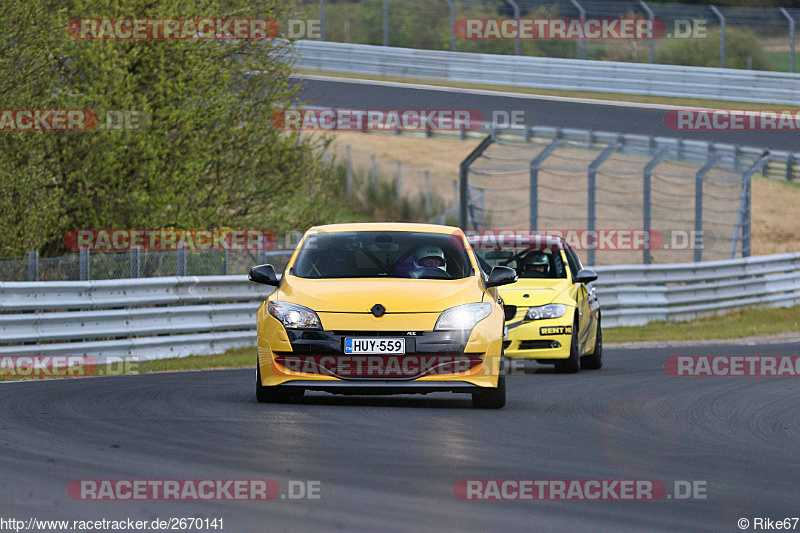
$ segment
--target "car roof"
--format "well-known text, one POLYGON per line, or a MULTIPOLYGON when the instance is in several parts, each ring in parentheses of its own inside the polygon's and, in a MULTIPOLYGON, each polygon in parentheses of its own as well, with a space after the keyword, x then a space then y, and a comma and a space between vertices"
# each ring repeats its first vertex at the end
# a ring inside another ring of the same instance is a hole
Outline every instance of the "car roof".
POLYGON ((422 232, 444 234, 463 234, 462 230, 456 227, 432 224, 416 223, 384 222, 375 222, 371 223, 353 223, 331 224, 311 227, 308 231, 310 233, 371 231, 391 231, 422 232))

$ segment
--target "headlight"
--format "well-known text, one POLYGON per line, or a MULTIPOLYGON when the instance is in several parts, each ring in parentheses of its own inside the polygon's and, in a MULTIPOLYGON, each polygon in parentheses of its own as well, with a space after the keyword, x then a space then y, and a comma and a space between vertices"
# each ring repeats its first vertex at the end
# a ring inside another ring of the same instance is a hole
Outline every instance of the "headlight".
POLYGON ((282 323, 286 327, 292 328, 315 329, 321 329, 321 323, 316 313, 310 309, 299 305, 283 302, 274 302, 270 301, 268 304, 268 312, 282 323))
POLYGON ((491 304, 487 303, 472 303, 457 306, 446 310, 441 314, 436 323, 434 330, 471 330, 477 323, 490 315, 492 310, 491 304))
POLYGON ((557 318, 561 317, 567 312, 567 306, 563 304, 547 304, 547 305, 535 307, 530 307, 525 317, 528 320, 533 320, 557 318))

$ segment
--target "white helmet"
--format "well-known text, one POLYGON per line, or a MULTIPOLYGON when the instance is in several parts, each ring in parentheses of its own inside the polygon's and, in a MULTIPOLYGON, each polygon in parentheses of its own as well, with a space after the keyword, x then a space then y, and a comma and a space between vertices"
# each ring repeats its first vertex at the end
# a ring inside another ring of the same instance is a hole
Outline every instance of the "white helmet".
POLYGON ((414 255, 414 264, 416 268, 433 267, 438 268, 441 270, 446 271, 446 260, 445 255, 441 248, 434 246, 424 246, 417 250, 414 255), (425 259, 437 259, 441 262, 438 266, 421 264, 425 259))

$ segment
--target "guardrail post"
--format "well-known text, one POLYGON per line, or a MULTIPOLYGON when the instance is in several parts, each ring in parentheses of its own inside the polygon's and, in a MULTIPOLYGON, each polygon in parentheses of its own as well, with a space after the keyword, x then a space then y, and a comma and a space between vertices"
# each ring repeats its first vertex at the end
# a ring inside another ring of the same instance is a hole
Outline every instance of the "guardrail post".
POLYGON ((651 193, 652 173, 656 166, 666 158, 671 151, 671 147, 663 147, 648 163, 644 168, 643 173, 643 229, 648 237, 648 244, 643 251, 643 264, 651 264, 652 258, 650 251, 650 234, 652 222, 652 208, 651 193))
MULTIPOLYGON (((649 41, 649 63, 652 64, 654 63, 655 55, 655 40, 651 38, 649 41)), ((640 4, 646 12, 651 22, 655 19, 654 13, 650 8, 644 1, 645 0, 640 0, 640 4)))
POLYGON ((324 0, 319 0, 319 7, 320 29, 320 41, 326 41, 325 22, 325 5, 324 0))
POLYGON ((697 172, 695 179, 695 225, 694 262, 702 262, 703 244, 703 188, 705 176, 714 166, 718 160, 718 156, 711 154, 704 166, 697 172))
MULTIPOLYGON (((576 41, 576 59, 586 59, 586 41, 580 39, 576 41)), ((579 17, 582 21, 586 18, 586 14, 585 10, 577 0, 570 0, 571 3, 578 9, 579 13, 579 17)))
POLYGON ((529 217, 529 229, 534 230, 538 228, 538 176, 539 168, 546 158, 550 156, 552 152, 564 143, 564 140, 556 138, 533 159, 530 164, 530 178, 529 217))
MULTIPOLYGON (((597 171, 601 164, 605 161, 622 146, 622 136, 619 136, 616 141, 607 146, 595 160, 591 162, 588 168, 588 173, 587 208, 588 212, 587 219, 587 230, 590 237, 596 229, 596 177, 597 171)), ((588 258, 587 264, 591 266, 595 265, 595 252, 594 248, 597 242, 596 238, 590 239, 587 256, 588 258)))
POLYGON ((140 250, 138 246, 133 246, 129 251, 129 278, 140 278, 140 250))
POLYGON ((352 174, 351 166, 351 161, 352 157, 351 150, 351 146, 347 144, 346 149, 346 162, 345 191, 346 195, 350 195, 352 174))
POLYGON ((469 169, 470 165, 495 141, 495 136, 491 134, 484 138, 481 142, 460 164, 459 170, 460 178, 459 177, 460 190, 459 224, 462 230, 468 229, 468 217, 469 169))
POLYGON ((720 22, 720 64, 721 68, 725 68, 725 58, 726 24, 726 20, 723 14, 718 10, 716 6, 710 4, 710 8, 718 18, 720 22))
POLYGON ((793 153, 789 153, 787 157, 786 177, 787 181, 793 181, 793 167, 795 163, 795 158, 793 153))
POLYGON ((81 248, 79 254, 79 273, 81 281, 87 281, 91 279, 90 274, 90 252, 88 248, 81 248))
POLYGON ((178 243, 178 248, 176 252, 176 264, 177 262, 176 271, 177 269, 176 275, 180 277, 187 275, 187 264, 186 243, 182 241, 178 243))
POLYGON ((28 251, 27 274, 27 281, 34 281, 34 282, 39 280, 39 255, 38 251, 28 251))
POLYGON ((795 71, 795 26, 796 24, 794 18, 787 12, 785 8, 779 7, 780 11, 787 19, 789 23, 789 28, 790 32, 789 36, 790 40, 790 70, 793 74, 795 71))

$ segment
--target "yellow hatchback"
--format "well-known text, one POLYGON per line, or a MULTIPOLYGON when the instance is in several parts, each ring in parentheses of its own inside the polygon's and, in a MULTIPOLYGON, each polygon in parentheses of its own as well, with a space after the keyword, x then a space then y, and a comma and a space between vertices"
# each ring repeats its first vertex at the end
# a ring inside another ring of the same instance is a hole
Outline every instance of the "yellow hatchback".
POLYGON ((255 266, 250 273, 251 281, 277 286, 257 312, 258 346, 256 397, 261 403, 300 398, 308 390, 345 394, 421 394, 443 391, 471 394, 474 407, 503 408, 506 400, 505 379, 500 370, 503 353, 504 311, 496 287, 515 282, 518 276, 512 268, 497 266, 486 276, 462 231, 456 227, 400 223, 333 224, 311 228, 303 237, 279 280, 271 264, 255 266))
POLYGON ((531 359, 544 364, 554 364, 558 373, 573 373, 583 369, 598 369, 602 367, 602 340, 601 309, 592 284, 598 277, 594 270, 583 267, 576 253, 562 237, 547 235, 529 235, 522 249, 478 250, 479 259, 485 271, 501 265, 514 268, 520 279, 513 287, 504 288, 500 292, 506 311, 507 337, 505 341, 505 353, 508 358, 531 359))

